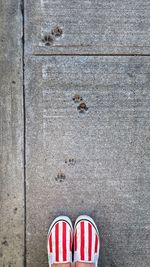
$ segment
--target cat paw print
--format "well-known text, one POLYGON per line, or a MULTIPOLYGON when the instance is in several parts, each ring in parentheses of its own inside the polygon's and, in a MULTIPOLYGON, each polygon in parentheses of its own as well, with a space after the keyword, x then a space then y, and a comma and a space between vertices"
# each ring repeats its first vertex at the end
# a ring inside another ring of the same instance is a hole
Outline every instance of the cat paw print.
POLYGON ((59 172, 55 178, 56 181, 61 183, 62 182, 66 179, 66 177, 64 173, 60 172, 59 172))
POLYGON ((80 94, 75 94, 72 99, 74 102, 74 103, 78 104, 76 103, 80 104, 77 106, 77 110, 79 110, 79 113, 85 113, 88 109, 87 105, 83 99, 82 96, 78 95, 80 94))
POLYGON ((47 46, 49 46, 53 43, 54 39, 51 33, 48 33, 47 35, 46 33, 42 39, 43 43, 47 46))
POLYGON ((59 27, 54 28, 51 32, 51 33, 55 38, 56 36, 56 38, 61 36, 63 32, 61 28, 59 27))
POLYGON ((63 30, 59 27, 57 27, 53 29, 52 28, 51 32, 45 34, 43 38, 42 37, 42 41, 43 41, 45 45, 49 46, 54 42, 56 38, 61 37, 61 36, 63 32, 63 30))
POLYGON ((83 113, 88 110, 88 108, 85 102, 81 102, 77 108, 81 114, 82 113, 83 113))
POLYGON ((65 163, 69 166, 74 166, 76 164, 76 160, 73 158, 68 158, 70 159, 65 159, 65 163))
POLYGON ((72 98, 75 103, 78 103, 82 101, 83 99, 80 95, 76 94, 75 94, 73 98, 72 98))

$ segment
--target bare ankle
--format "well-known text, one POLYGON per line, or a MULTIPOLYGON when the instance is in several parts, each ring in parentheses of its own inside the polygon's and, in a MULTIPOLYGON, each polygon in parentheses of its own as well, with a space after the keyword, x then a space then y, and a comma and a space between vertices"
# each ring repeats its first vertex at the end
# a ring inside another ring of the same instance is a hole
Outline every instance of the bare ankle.
POLYGON ((80 262, 76 262, 75 265, 75 267, 94 267, 94 263, 88 263, 80 262))
POLYGON ((71 264, 69 263, 56 263, 52 264, 52 267, 71 267, 71 264))

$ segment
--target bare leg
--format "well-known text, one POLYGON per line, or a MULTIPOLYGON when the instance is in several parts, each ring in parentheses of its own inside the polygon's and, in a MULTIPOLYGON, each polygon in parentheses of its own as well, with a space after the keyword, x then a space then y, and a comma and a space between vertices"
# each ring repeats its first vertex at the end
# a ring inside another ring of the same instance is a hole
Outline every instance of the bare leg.
POLYGON ((76 262, 75 265, 75 267, 94 267, 94 263, 88 263, 80 262, 76 262))
POLYGON ((59 264, 55 263, 51 265, 53 266, 51 267, 71 267, 71 263, 57 263, 59 264))

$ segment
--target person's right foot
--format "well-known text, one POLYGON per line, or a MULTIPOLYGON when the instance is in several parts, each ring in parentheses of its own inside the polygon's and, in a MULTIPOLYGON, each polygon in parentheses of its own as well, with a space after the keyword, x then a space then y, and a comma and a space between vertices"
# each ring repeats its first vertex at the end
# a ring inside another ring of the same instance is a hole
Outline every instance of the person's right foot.
POLYGON ((100 242, 99 233, 96 225, 93 219, 87 215, 83 215, 78 217, 75 223, 74 230, 74 261, 76 265, 76 267, 81 267, 79 263, 83 263, 81 265, 88 264, 85 266, 97 266, 99 255, 100 242))

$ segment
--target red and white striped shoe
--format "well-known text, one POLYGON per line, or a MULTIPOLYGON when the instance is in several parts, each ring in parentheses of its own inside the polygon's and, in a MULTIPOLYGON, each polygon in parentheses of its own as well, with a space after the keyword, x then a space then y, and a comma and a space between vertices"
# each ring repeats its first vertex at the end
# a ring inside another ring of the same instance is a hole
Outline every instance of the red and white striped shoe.
POLYGON ((90 263, 94 263, 94 266, 97 266, 99 255, 100 242, 99 233, 96 225, 92 218, 86 215, 82 216, 79 216, 76 221, 75 223, 74 230, 74 262, 81 262, 90 263))
POLYGON ((73 233, 73 229, 71 221, 68 217, 64 216, 59 216, 54 220, 49 229, 48 236, 48 257, 49 267, 54 263, 67 263, 72 262, 72 247, 73 233))

